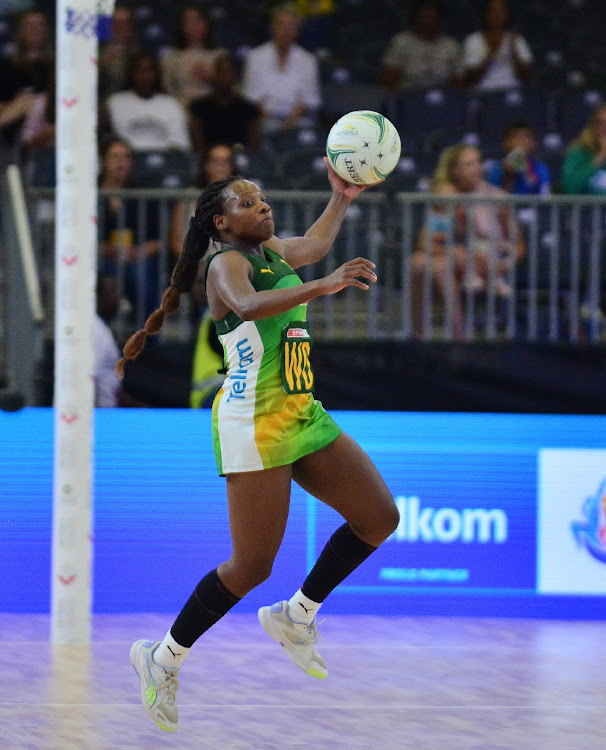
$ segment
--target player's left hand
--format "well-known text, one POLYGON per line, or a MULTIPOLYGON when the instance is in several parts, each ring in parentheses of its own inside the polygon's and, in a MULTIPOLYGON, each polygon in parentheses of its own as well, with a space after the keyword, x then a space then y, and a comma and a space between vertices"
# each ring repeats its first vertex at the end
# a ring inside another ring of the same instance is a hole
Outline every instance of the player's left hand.
POLYGON ((334 193, 341 194, 352 200, 367 188, 372 186, 366 185, 356 185, 345 180, 339 176, 330 163, 328 157, 324 157, 324 162, 326 163, 328 171, 328 178, 334 193))

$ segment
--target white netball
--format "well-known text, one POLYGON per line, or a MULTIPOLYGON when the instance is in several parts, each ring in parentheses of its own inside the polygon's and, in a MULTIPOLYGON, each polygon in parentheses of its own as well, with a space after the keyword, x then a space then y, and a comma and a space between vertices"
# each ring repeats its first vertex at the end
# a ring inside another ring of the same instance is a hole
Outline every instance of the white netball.
POLYGON ((343 116, 334 124, 329 133, 326 146, 327 155, 334 169, 342 178, 351 183, 361 185, 372 185, 383 180, 393 171, 399 160, 401 148, 400 138, 396 128, 386 117, 379 113, 367 110, 352 111, 343 116))

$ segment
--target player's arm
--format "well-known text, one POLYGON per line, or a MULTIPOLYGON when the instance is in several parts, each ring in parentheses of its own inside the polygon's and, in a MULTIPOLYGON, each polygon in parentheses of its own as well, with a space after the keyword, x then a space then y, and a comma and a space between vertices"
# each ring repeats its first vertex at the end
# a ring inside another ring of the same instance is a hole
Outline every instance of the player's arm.
POLYGON ((360 279, 375 282, 374 264, 367 259, 357 258, 342 265, 327 277, 304 283, 294 287, 256 291, 251 282, 252 268, 247 259, 237 252, 225 252, 214 257, 210 264, 207 279, 207 289, 211 288, 221 298, 222 302, 243 320, 256 320, 280 314, 323 294, 333 294, 348 286, 356 286, 362 289, 368 289, 368 285, 360 279))
POLYGON ((282 240, 275 236, 266 243, 269 247, 282 255, 289 264, 294 268, 314 263, 320 260, 326 255, 333 243, 339 231, 347 209, 352 200, 368 186, 360 186, 352 184, 342 179, 335 171, 325 156, 325 161, 328 168, 328 177, 332 190, 330 201, 319 218, 307 231, 303 237, 295 237, 282 240))

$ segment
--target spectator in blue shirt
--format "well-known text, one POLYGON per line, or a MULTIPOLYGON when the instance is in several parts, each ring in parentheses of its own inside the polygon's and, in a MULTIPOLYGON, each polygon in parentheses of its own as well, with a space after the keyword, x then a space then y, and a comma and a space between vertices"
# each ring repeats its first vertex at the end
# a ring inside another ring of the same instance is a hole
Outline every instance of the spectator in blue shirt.
POLYGON ((549 170, 546 164, 535 159, 533 155, 536 149, 537 143, 533 127, 529 121, 520 119, 511 122, 505 129, 502 145, 505 155, 503 159, 490 161, 486 169, 486 179, 493 185, 501 188, 512 194, 526 195, 533 194, 549 194, 551 187, 551 179, 549 170))

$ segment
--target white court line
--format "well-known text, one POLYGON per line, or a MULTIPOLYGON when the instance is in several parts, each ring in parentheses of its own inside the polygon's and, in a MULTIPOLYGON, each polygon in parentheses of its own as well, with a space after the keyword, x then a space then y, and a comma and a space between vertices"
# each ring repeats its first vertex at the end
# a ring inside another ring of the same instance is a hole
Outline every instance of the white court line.
MULTIPOLYGON (((179 709, 187 708, 204 709, 273 709, 304 709, 317 710, 321 709, 336 710, 462 710, 474 711, 495 710, 547 710, 602 711, 606 708, 606 704, 597 704, 592 706, 582 705, 488 705, 431 705, 401 704, 376 706, 371 704, 356 704, 352 705, 330 704, 206 704, 199 703, 193 704, 179 704, 179 709)), ((62 708, 94 707, 103 708, 137 708, 141 704, 129 703, 46 703, 2 702, 0 707, 15 707, 62 708)))

